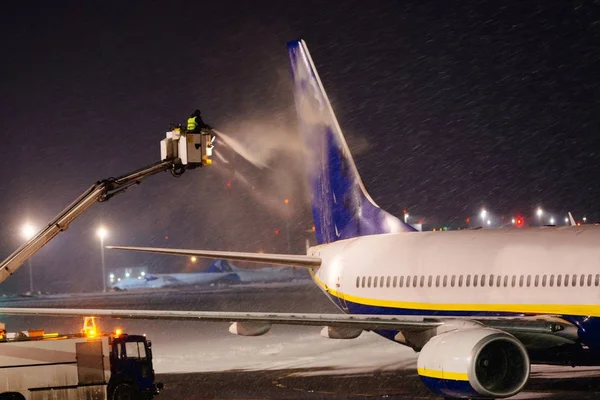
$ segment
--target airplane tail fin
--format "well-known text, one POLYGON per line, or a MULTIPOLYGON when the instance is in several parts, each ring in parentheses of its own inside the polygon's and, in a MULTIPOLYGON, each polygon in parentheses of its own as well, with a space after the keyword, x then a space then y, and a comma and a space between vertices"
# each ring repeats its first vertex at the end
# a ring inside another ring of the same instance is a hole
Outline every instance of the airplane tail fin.
POLYGON ((227 260, 221 259, 217 259, 212 263, 206 271, 206 272, 217 273, 229 272, 233 272, 233 269, 231 265, 227 260))
POLYGON ((288 42, 288 53, 292 71, 296 107, 301 131, 304 137, 307 149, 307 165, 310 185, 312 193, 312 209, 318 244, 328 243, 360 236, 407 231, 415 231, 415 229, 378 207, 366 191, 334 113, 306 45, 303 40, 288 42))

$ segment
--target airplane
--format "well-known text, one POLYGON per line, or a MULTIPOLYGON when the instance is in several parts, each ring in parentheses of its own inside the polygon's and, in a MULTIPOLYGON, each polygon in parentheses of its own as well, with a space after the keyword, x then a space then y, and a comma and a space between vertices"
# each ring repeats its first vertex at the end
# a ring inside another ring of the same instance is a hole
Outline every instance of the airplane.
POLYGON ((559 227, 550 229, 470 230, 439 232, 416 232, 401 220, 379 208, 366 191, 305 42, 299 40, 288 43, 299 126, 307 145, 307 173, 312 194, 312 210, 318 245, 309 248, 306 255, 264 254, 184 249, 166 249, 111 246, 115 249, 244 261, 307 268, 315 282, 343 313, 333 314, 261 313, 195 311, 77 309, 0 309, 0 314, 84 316, 89 315, 129 318, 233 322, 228 331, 237 335, 250 336, 265 334, 273 324, 325 326, 321 333, 328 338, 353 339, 366 330, 418 351, 417 372, 424 384, 436 394, 449 398, 505 398, 519 393, 528 381, 531 364, 553 364, 577 366, 600 365, 600 230, 597 226, 559 227))
POLYGON ((218 260, 222 262, 219 267, 224 271, 228 271, 233 273, 237 276, 238 280, 232 282, 241 284, 260 283, 283 282, 291 282, 296 280, 309 279, 311 277, 302 270, 298 270, 293 267, 283 267, 273 268, 269 267, 261 268, 240 268, 224 260, 218 260))
POLYGON ((201 286, 221 282, 237 282, 241 278, 231 268, 226 260, 215 260, 206 271, 195 273, 152 274, 144 274, 144 276, 136 277, 123 278, 111 284, 110 288, 117 291, 166 288, 188 286, 201 286))
POLYGON ((149 274, 138 277, 123 278, 109 285, 111 289, 118 291, 170 288, 189 286, 204 286, 217 283, 236 284, 264 283, 277 282, 291 282, 291 281, 304 278, 303 271, 297 271, 293 268, 289 267, 277 268, 242 269, 233 265, 226 260, 219 259, 212 263, 206 271, 194 273, 149 274))

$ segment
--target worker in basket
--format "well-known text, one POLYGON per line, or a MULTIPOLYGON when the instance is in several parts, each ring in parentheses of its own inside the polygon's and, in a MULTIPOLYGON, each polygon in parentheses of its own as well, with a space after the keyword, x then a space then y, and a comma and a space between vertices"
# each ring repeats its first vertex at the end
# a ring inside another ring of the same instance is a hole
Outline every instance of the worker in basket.
POLYGON ((199 133, 203 130, 212 130, 212 127, 205 123, 202 119, 200 110, 196 109, 190 116, 187 121, 187 133, 199 133))

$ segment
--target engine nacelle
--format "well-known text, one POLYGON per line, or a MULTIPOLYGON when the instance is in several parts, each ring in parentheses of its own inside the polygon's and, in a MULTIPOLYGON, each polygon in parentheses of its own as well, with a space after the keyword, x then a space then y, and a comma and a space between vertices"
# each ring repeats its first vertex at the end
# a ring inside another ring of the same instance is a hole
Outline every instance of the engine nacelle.
POLYGON ((263 323, 248 321, 242 322, 235 322, 230 325, 229 330, 230 333, 241 336, 260 336, 266 334, 271 328, 271 324, 267 324, 263 323))
POLYGON ((418 358, 418 372, 426 386, 439 395, 450 397, 502 398, 514 395, 520 391, 528 380, 530 371, 530 361, 525 347, 513 336, 502 331, 486 328, 475 328, 473 329, 459 330, 441 334, 434 337, 427 342, 421 351, 418 358))
POLYGON ((353 339, 358 337, 362 333, 362 329, 358 328, 342 327, 337 327, 325 326, 321 331, 321 336, 332 339, 353 339))

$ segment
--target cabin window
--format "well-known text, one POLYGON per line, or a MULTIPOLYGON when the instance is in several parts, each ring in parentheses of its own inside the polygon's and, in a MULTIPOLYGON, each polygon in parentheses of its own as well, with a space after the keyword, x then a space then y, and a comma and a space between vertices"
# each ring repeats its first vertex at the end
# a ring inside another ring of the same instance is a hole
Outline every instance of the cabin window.
POLYGON ((496 279, 496 286, 499 287, 501 286, 501 277, 499 274, 496 279))
POLYGON ((384 283, 385 277, 381 276, 383 277, 380 277, 380 287, 384 287, 384 283))
POLYGON ((370 288, 371 286, 372 277, 369 276, 368 279, 367 283, 367 287, 370 288))
POLYGON ((397 286, 397 276, 394 276, 392 281, 392 285, 395 289, 397 286))
POLYGON ((363 276, 362 279, 361 287, 365 288, 363 287, 365 287, 366 277, 363 276))
POLYGON ((553 287, 554 285, 554 275, 550 275, 549 284, 550 287, 553 287))
POLYGON ((534 282, 534 286, 537 287, 539 286, 539 275, 536 275, 535 278, 534 282))
POLYGON ((526 286, 529 287, 531 286, 531 275, 528 275, 527 278, 526 282, 526 286))
POLYGON ((485 275, 483 275, 481 276, 480 285, 481 287, 485 287, 486 278, 485 275))
POLYGON ((471 283, 471 276, 470 274, 466 276, 466 286, 469 287, 470 287, 471 283))
POLYGON ((398 287, 402 288, 404 283, 404 276, 400 276, 399 279, 398 287))
MULTIPOLYGON (((569 280, 570 276, 567 274, 566 276, 565 274, 564 285, 566 287, 570 286, 569 285, 569 280)), ((575 285, 575 281, 573 285, 574 287, 575 285)))
POLYGON ((588 287, 592 285, 592 275, 590 274, 589 273, 587 281, 587 285, 588 287))
POLYGON ((425 276, 421 276, 420 281, 420 287, 424 287, 425 276))
POLYGON ((452 275, 451 280, 451 287, 454 287, 455 286, 455 282, 456 276, 454 275, 452 275))
POLYGON ((458 287, 462 287, 463 285, 463 275, 460 275, 458 278, 458 287))
POLYGON ((542 280, 542 287, 546 287, 547 277, 546 275, 543 275, 542 280))
POLYGON ((378 277, 374 277, 373 282, 373 287, 376 288, 377 288, 378 282, 378 277))
POLYGON ((507 287, 508 287, 508 276, 507 274, 504 278, 504 285, 502 286, 507 287))
MULTIPOLYGON (((447 280, 448 276, 446 275, 444 275, 443 280, 443 287, 447 287, 447 280)), ((597 275, 596 280, 596 286, 598 286, 598 280, 600 275, 597 275)))
POLYGON ((511 286, 514 287, 516 286, 516 276, 514 275, 513 274, 511 282, 511 286))
POLYGON ((388 276, 386 282, 386 287, 388 287, 389 288, 391 284, 391 277, 388 276))
POLYGON ((356 286, 358 289, 360 282, 360 277, 357 277, 356 280, 356 286))
POLYGON ((417 287, 418 276, 414 275, 416 276, 413 276, 413 280, 412 285, 413 287, 417 287))
POLYGON ((562 275, 557 275, 556 286, 559 287, 561 286, 562 282, 562 275))
POLYGON ((478 275, 474 275, 473 278, 473 286, 476 287, 478 286, 478 275))
POLYGON ((411 283, 411 278, 412 277, 408 276, 406 278, 406 287, 409 288, 411 283))
POLYGON ((494 285, 494 275, 490 275, 489 277, 489 281, 488 286, 493 287, 494 285))
POLYGON ((582 288, 585 284, 585 276, 583 273, 580 278, 580 285, 582 288))
POLYGON ((431 287, 432 285, 433 280, 433 276, 430 275, 428 278, 428 287, 431 287))
MULTIPOLYGON (((436 276, 435 286, 438 287, 440 286, 440 276, 438 276, 440 275, 436 276)), ((591 275, 590 276, 591 278, 591 275)))
POLYGON ((596 274, 595 277, 595 281, 594 285, 597 287, 600 286, 600 274, 596 274))

